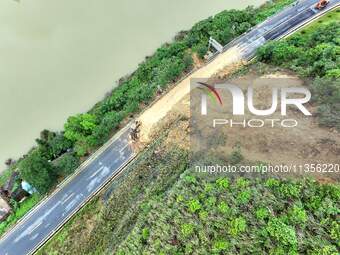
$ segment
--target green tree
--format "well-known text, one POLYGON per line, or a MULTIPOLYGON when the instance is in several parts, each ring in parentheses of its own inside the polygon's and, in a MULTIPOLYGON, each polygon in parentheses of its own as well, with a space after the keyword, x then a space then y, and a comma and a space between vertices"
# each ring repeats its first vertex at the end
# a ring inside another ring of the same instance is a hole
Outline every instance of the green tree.
POLYGON ((290 226, 285 224, 281 219, 277 218, 274 218, 269 221, 267 226, 266 229, 271 237, 275 239, 278 243, 283 245, 286 246, 291 247, 296 250, 298 242, 294 228, 290 226))
POLYGON ((186 223, 182 225, 181 226, 181 232, 184 237, 188 237, 193 234, 194 230, 194 225, 190 223, 186 223))
POLYGON ((288 211, 289 222, 291 222, 291 224, 302 224, 306 223, 307 219, 307 214, 305 210, 304 209, 301 204, 294 204, 292 208, 288 211))
POLYGON ((231 235, 235 237, 241 233, 246 231, 247 225, 247 224, 246 220, 242 217, 240 217, 233 219, 230 223, 230 227, 229 232, 231 235))
POLYGON ((55 180, 54 173, 54 168, 48 160, 44 158, 39 150, 34 150, 21 162, 19 167, 20 171, 21 177, 36 188, 41 194, 47 193, 50 188, 53 184, 55 180))
POLYGON ((215 253, 219 254, 223 251, 228 250, 228 249, 230 245, 228 241, 221 239, 222 240, 218 240, 213 242, 212 251, 215 253))
POLYGON ((68 149, 72 148, 72 142, 66 138, 63 134, 58 134, 50 140, 48 144, 49 144, 51 153, 54 159, 56 158, 67 151, 68 149))
POLYGON ((56 166, 55 170, 57 175, 60 176, 66 176, 74 172, 74 171, 79 165, 79 159, 73 155, 69 153, 66 153, 58 159, 56 160, 55 165, 56 166))
POLYGON ((81 157, 86 156, 89 152, 91 148, 90 144, 92 140, 90 136, 89 137, 85 138, 87 137, 80 138, 75 144, 75 146, 74 148, 77 155, 77 156, 81 157))
POLYGON ((77 114, 79 115, 69 117, 66 124, 65 125, 65 134, 64 132, 65 137, 71 141, 75 142, 84 138, 92 134, 93 130, 95 129, 97 125, 97 121, 96 116, 93 115, 88 113, 84 113, 86 114, 77 114))
POLYGON ((199 201, 200 200, 194 199, 193 199, 189 201, 188 204, 187 203, 190 212, 194 213, 200 209, 201 209, 201 205, 199 201))
POLYGON ((221 189, 227 190, 229 186, 229 180, 226 178, 220 178, 216 180, 216 182, 217 186, 221 189))
POLYGON ((50 160, 53 160, 57 158, 62 154, 66 152, 68 149, 72 148, 73 143, 70 140, 66 139, 62 133, 56 134, 58 133, 53 133, 53 137, 52 135, 47 137, 47 139, 37 139, 38 147, 41 152, 44 156, 45 157, 50 160))

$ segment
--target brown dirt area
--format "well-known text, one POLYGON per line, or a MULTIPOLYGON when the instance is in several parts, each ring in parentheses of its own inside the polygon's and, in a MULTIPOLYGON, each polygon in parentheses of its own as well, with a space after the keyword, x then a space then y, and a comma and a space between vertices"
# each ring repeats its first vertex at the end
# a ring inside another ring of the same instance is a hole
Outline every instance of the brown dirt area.
MULTIPOLYGON (((269 125, 262 128, 251 128, 229 127, 224 130, 224 134, 227 138, 226 145, 218 149, 220 152, 229 153, 236 144, 240 144, 242 153, 247 159, 257 161, 262 161, 274 164, 295 164, 340 163, 340 138, 339 133, 335 130, 319 127, 316 117, 306 117, 297 110, 292 108, 288 110, 286 118, 298 120, 298 126, 293 128, 284 128, 280 126, 273 128, 269 125)), ((284 86, 303 86, 303 81, 296 77, 293 77, 288 74, 283 74, 277 73, 269 76, 255 77, 249 74, 241 79, 232 81, 244 86, 254 82, 255 96, 254 100, 257 108, 267 109, 271 104, 271 85, 272 79, 266 79, 269 77, 281 78, 284 86), (263 99, 269 99, 267 102, 263 99)), ((315 107, 312 105, 307 105, 307 109, 315 116, 315 107)), ((276 119, 282 118, 279 111, 269 118, 276 119)), ((246 119, 254 118, 254 116, 248 112, 245 116, 246 119)))
MULTIPOLYGON (((222 132, 226 139, 226 143, 217 147, 216 152, 222 155, 229 155, 234 149, 236 145, 240 146, 242 154, 247 160, 256 162, 260 161, 272 164, 290 164, 333 163, 340 164, 340 138, 339 133, 335 130, 320 127, 315 116, 310 117, 302 115, 298 110, 288 108, 287 117, 298 120, 298 126, 294 128, 270 127, 271 126, 261 128, 225 127, 222 132)), ((189 86, 187 80, 168 94, 165 100, 157 102, 143 117, 143 121, 152 115, 151 121, 144 122, 148 129, 143 141, 147 141, 146 137, 151 140, 160 129, 167 128, 176 118, 181 118, 185 121, 180 122, 182 126, 170 131, 168 139, 174 140, 178 144, 188 144, 189 137, 185 138, 176 132, 181 132, 185 133, 189 128, 190 107, 189 86), (167 110, 157 114, 158 110, 163 109, 163 101, 167 110), (179 93, 181 97, 175 97, 179 93), (152 128, 151 122, 155 127, 152 128)), ((264 75, 256 75, 251 73, 232 81, 245 89, 251 81, 254 83, 255 95, 254 99, 255 105, 258 109, 266 109, 271 103, 271 88, 270 79, 275 78, 281 78, 285 86, 304 86, 304 82, 297 77, 287 72, 282 71, 264 75), (260 99, 269 98, 267 101, 260 103, 260 99)), ((219 81, 235 70, 235 66, 233 68, 227 67, 212 75, 208 82, 211 84, 219 81)), ((315 175, 320 181, 325 182, 340 178, 338 173, 315 175)), ((307 108, 314 116, 316 107, 308 103, 307 108)), ((273 119, 281 117, 279 111, 269 118, 273 119)), ((253 116, 248 112, 246 112, 245 119, 251 118, 253 116)), ((226 119, 231 118, 226 115, 226 119)))
POLYGON ((151 140, 151 134, 153 130, 157 129, 158 122, 166 116, 170 112, 172 108, 182 100, 184 96, 188 95, 190 91, 190 80, 193 78, 201 78, 210 77, 214 75, 227 67, 228 67, 228 70, 233 70, 237 69, 240 65, 240 57, 239 52, 237 48, 232 48, 216 57, 213 61, 197 70, 187 77, 181 81, 172 89, 166 94, 162 97, 156 102, 148 109, 140 115, 139 119, 142 123, 140 137, 141 142, 145 144, 149 143, 151 140))

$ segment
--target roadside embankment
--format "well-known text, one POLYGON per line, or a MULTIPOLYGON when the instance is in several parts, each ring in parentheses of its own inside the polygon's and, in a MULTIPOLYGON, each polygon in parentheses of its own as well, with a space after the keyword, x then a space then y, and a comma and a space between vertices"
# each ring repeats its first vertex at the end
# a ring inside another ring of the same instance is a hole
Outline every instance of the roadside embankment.
POLYGON ((237 70, 242 64, 240 51, 235 47, 233 47, 228 50, 222 54, 218 55, 214 61, 202 67, 191 74, 181 81, 172 89, 165 95, 143 113, 139 118, 142 124, 141 131, 141 142, 146 143, 150 142, 150 135, 155 127, 159 121, 167 115, 171 109, 183 99, 190 91, 190 83, 191 79, 198 78, 209 78, 223 69, 226 74, 226 70, 230 72, 237 70))

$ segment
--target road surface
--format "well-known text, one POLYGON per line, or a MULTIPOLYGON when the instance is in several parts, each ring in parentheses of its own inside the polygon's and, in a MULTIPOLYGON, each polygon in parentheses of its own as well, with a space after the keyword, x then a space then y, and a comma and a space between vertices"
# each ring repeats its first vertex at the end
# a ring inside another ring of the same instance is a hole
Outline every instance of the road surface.
POLYGON ((31 213, 26 220, 16 226, 0 243, 0 255, 23 255, 32 253, 38 245, 43 242, 73 215, 87 200, 101 188, 101 186, 114 176, 120 168, 134 156, 128 144, 128 127, 118 138, 95 159, 81 171, 74 178, 31 213))
MULTIPOLYGON (((31 254, 50 237, 54 234, 57 229, 62 225, 105 184, 129 162, 134 155, 129 146, 127 138, 128 134, 128 128, 125 128, 117 137, 111 145, 100 153, 91 163, 86 166, 72 179, 40 205, 21 222, 6 235, 0 242, 0 255, 20 255, 31 254)), ((317 1, 315 0, 304 0, 291 7, 287 8, 280 13, 270 18, 264 22, 258 25, 249 32, 226 46, 225 50, 233 46, 237 46, 240 50, 243 58, 248 59, 255 55, 256 49, 269 40, 273 40, 278 39, 293 29, 316 16, 320 12, 313 8, 317 1)), ((325 11, 339 5, 340 0, 331 0, 325 11)))
POLYGON ((231 44, 226 45, 225 50, 233 46, 237 46, 241 51, 244 59, 248 60, 254 56, 258 48, 266 43, 267 41, 279 39, 300 25, 312 19, 322 12, 325 12, 337 6, 340 4, 340 0, 330 0, 329 4, 321 11, 314 8, 318 0, 309 0, 301 1, 301 0, 296 2, 296 4, 271 17, 251 30, 251 31, 235 40, 231 44))

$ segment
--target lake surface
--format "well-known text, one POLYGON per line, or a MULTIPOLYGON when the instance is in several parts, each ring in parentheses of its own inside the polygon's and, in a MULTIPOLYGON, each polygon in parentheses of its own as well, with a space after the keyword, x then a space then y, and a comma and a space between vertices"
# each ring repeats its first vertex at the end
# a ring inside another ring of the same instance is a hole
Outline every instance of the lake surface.
POLYGON ((196 22, 225 9, 243 8, 249 5, 258 5, 266 1, 260 0, 245 0, 239 1, 219 0, 79 0, 0 0, 0 171, 5 168, 3 163, 8 157, 17 158, 27 152, 34 145, 34 141, 42 129, 60 130, 68 116, 88 110, 110 90, 119 78, 134 70, 141 61, 163 43, 170 40, 180 30, 188 29, 196 22))

